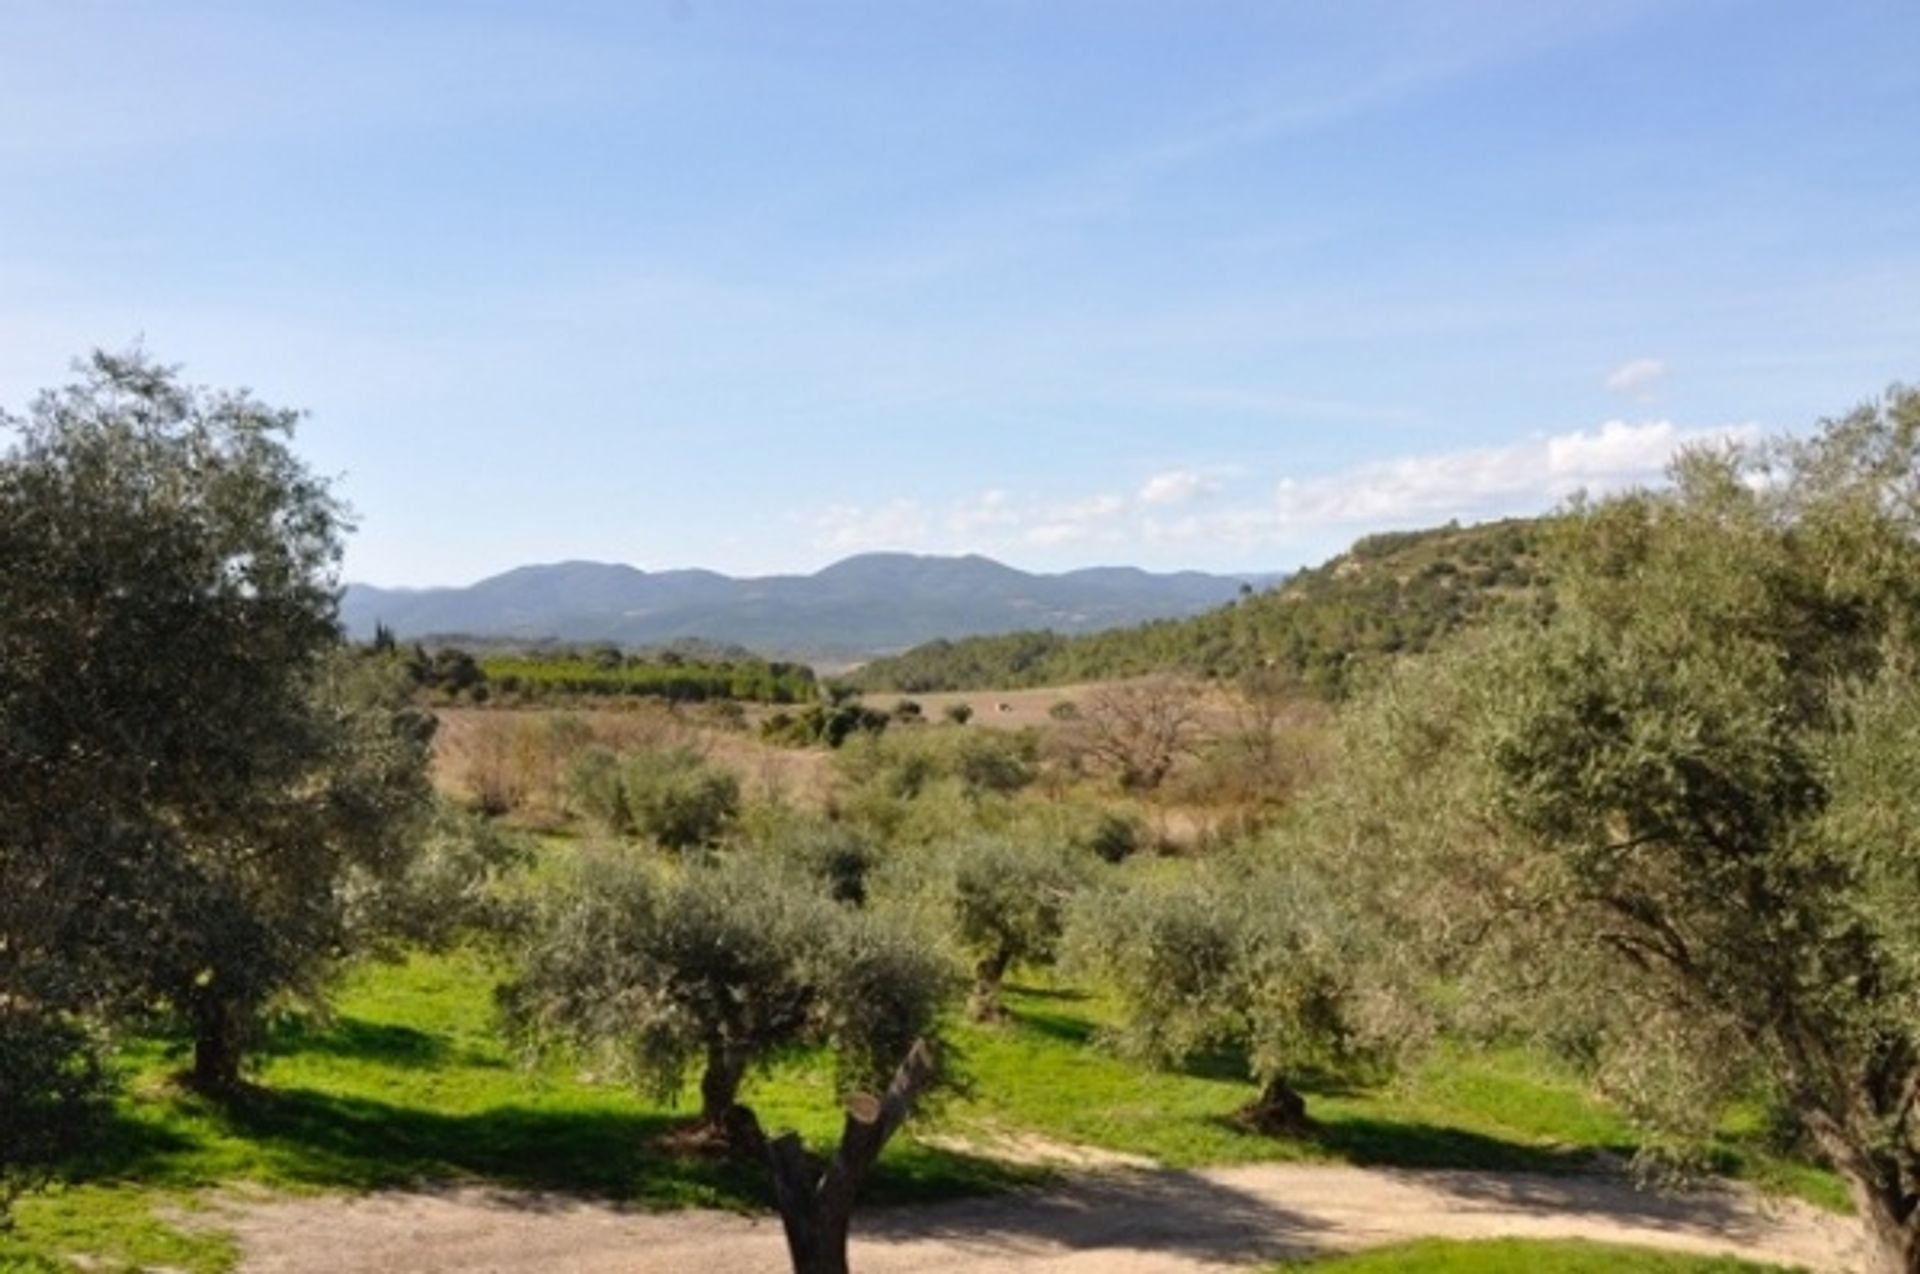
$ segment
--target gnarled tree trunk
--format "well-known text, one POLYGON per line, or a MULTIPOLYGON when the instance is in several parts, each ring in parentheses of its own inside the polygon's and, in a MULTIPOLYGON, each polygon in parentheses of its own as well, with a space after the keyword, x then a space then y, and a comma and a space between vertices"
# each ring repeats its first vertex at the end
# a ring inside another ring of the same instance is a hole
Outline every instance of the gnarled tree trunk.
POLYGON ((1305 1099, 1280 1076, 1267 1081, 1258 1098, 1238 1112, 1239 1119, 1248 1126, 1260 1132, 1272 1135, 1300 1135, 1315 1129, 1314 1121, 1307 1115, 1305 1099))
POLYGON ((1878 1274, 1920 1274, 1920 1162, 1898 1149, 1873 1150, 1830 1117, 1816 1112, 1805 1117, 1815 1142, 1845 1181, 1869 1237, 1871 1268, 1878 1274))
POLYGON ((244 1052, 244 1021, 241 1011, 224 997, 209 993, 196 999, 190 1009, 194 1032, 194 1054, 191 1081, 194 1087, 203 1092, 216 1095, 233 1093, 240 1087, 240 1070, 244 1052))
POLYGON ((851 1216, 859 1185, 920 1095, 934 1080, 938 1067, 931 1045, 918 1040, 895 1073, 885 1095, 856 1094, 848 1100, 842 1140, 829 1161, 807 1153, 798 1135, 790 1132, 770 1140, 765 1137, 752 1110, 735 1105, 728 1116, 735 1149, 756 1152, 771 1171, 794 1274, 848 1274, 848 1240, 851 1216))
POLYGON ((722 1044, 711 1044, 708 1049, 706 1065, 700 1080, 702 1128, 714 1134, 724 1136, 728 1128, 730 1112, 734 1109, 747 1064, 747 1057, 741 1050, 722 1044))
POLYGON ((1001 984, 1011 961, 1004 952, 996 952, 977 961, 973 986, 968 1003, 968 1016, 976 1022, 1000 1022, 1007 1017, 1000 999, 1001 984))

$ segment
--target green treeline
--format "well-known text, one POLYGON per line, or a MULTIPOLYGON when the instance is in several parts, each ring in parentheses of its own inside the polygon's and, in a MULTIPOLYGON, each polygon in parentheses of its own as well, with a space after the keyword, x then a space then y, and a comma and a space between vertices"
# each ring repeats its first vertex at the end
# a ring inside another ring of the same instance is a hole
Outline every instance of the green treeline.
POLYGON ((1034 631, 925 644, 901 655, 872 662, 845 679, 862 691, 908 693, 1056 685, 1178 671, 1209 678, 1236 678, 1259 669, 1275 669, 1313 694, 1336 700, 1347 696, 1361 670, 1387 656, 1425 651, 1440 638, 1517 600, 1539 597, 1542 583, 1535 560, 1544 520, 1516 519, 1463 528, 1455 524, 1422 531, 1384 533, 1363 538, 1345 553, 1274 588, 1205 614, 1079 636, 1034 631))
POLYGON ((452 646, 430 652, 416 645, 404 660, 414 684, 433 697, 486 703, 497 698, 542 699, 561 697, 648 697, 681 703, 724 700, 789 704, 813 702, 818 696, 814 672, 808 666, 743 655, 720 658, 693 658, 669 650, 627 654, 615 647, 476 655, 452 646))

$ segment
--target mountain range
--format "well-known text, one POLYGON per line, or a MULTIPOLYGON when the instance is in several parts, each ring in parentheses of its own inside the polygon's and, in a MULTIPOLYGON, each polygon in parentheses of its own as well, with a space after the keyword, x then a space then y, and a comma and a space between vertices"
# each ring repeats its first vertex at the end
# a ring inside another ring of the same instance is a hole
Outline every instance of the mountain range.
POLYGON ((874 552, 847 558, 813 574, 737 578, 706 570, 646 571, 627 565, 579 561, 520 567, 464 587, 394 590, 352 583, 345 589, 340 614, 351 635, 366 638, 381 624, 402 638, 463 637, 652 645, 690 638, 738 644, 770 656, 849 662, 901 650, 929 640, 1037 629, 1080 634, 1151 620, 1195 615, 1235 598, 1245 584, 1261 589, 1279 580, 1277 575, 1222 576, 1197 572, 1153 573, 1130 567, 1089 568, 1057 574, 1031 574, 978 555, 953 557, 874 552))

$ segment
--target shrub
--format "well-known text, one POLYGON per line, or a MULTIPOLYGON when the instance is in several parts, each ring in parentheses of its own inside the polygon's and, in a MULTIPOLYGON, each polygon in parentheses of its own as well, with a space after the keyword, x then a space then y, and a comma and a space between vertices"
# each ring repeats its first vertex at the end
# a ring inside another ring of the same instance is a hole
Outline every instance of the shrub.
POLYGON ((858 828, 847 823, 818 819, 799 819, 776 829, 766 849, 817 882, 834 901, 858 907, 865 904, 868 897, 868 877, 880 859, 880 852, 873 839, 858 828))
POLYGON ((566 787, 570 806, 576 814, 589 820, 602 830, 614 835, 627 835, 633 831, 633 813, 627 801, 619 754, 609 747, 595 746, 583 750, 575 756, 567 772, 566 787))
POLYGON ((1147 829, 1137 816, 1112 809, 1097 809, 1070 832, 1070 843, 1109 864, 1120 863, 1140 850, 1147 837, 1147 829))
POLYGON ((532 861, 528 842, 493 822, 443 802, 436 811, 418 851, 399 873, 383 878, 362 872, 351 876, 345 886, 347 926, 355 947, 392 959, 411 946, 442 950, 470 935, 497 933, 506 926, 510 912, 501 890, 508 875, 532 861))
POLYGON ((18 1009, 0 997, 0 1231, 8 1227, 11 1202, 23 1192, 41 1185, 63 1159, 79 1149, 93 1130, 109 1086, 93 1036, 68 1017, 18 1009))
POLYGON ((735 775, 709 765, 698 753, 684 747, 629 754, 621 760, 619 777, 624 799, 631 813, 635 829, 669 849, 684 850, 715 843, 738 815, 740 806, 740 785, 735 775))
POLYGON ((887 728, 890 716, 837 695, 830 704, 813 704, 798 714, 775 713, 762 724, 761 733, 763 739, 780 745, 799 747, 822 745, 838 749, 850 739, 862 735, 878 735, 887 728))

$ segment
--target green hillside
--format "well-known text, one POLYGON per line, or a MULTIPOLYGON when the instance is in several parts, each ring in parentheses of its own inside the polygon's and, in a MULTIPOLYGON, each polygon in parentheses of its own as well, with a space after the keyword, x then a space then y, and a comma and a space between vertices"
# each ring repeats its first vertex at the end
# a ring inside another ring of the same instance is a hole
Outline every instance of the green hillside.
POLYGON ((1493 523, 1371 535, 1320 567, 1301 571, 1273 589, 1188 619, 1165 620, 1083 636, 1036 632, 933 642, 866 665, 844 679, 862 691, 903 693, 1045 686, 1176 671, 1209 677, 1234 677, 1261 667, 1275 668, 1312 692, 1332 699, 1345 695, 1357 671, 1387 655, 1423 650, 1438 638, 1488 613, 1491 608, 1539 594, 1536 552, 1546 520, 1512 519, 1493 523))

